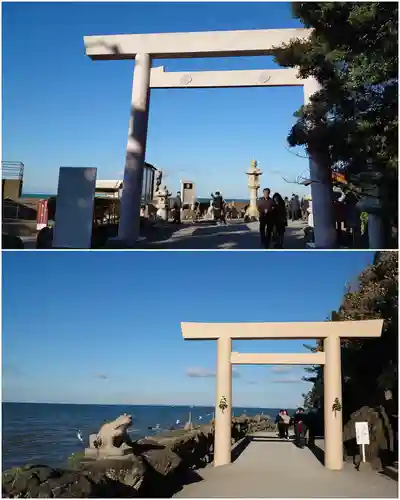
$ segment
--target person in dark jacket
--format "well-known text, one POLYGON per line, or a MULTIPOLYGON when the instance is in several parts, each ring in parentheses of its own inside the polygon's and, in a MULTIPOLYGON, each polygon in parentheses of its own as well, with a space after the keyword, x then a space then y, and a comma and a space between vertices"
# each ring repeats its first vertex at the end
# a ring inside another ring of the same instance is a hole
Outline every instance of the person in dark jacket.
POLYGON ((274 203, 270 195, 270 189, 266 187, 263 191, 263 198, 258 202, 259 220, 260 226, 259 226, 261 241, 265 249, 269 249, 272 235, 274 227, 274 216, 273 211, 274 203))
POLYGON ((172 222, 177 224, 181 224, 181 216, 182 202, 181 195, 180 191, 178 191, 173 206, 173 220, 172 222))
POLYGON ((214 215, 216 220, 222 222, 226 225, 225 212, 225 202, 222 196, 219 191, 217 191, 214 196, 211 192, 211 196, 213 200, 214 215))
POLYGON ((279 437, 280 439, 284 439, 285 435, 284 423, 283 418, 283 410, 280 410, 276 418, 275 423, 277 424, 279 437))
POLYGON ((279 193, 275 193, 273 196, 274 205, 273 210, 274 225, 275 243, 275 248, 279 249, 283 249, 283 244, 285 231, 287 224, 287 214, 284 200, 279 193))
POLYGON ((295 437, 295 444, 300 448, 304 448, 305 444, 306 426, 306 414, 303 408, 298 408, 293 418, 292 419, 292 423, 294 427, 295 437))

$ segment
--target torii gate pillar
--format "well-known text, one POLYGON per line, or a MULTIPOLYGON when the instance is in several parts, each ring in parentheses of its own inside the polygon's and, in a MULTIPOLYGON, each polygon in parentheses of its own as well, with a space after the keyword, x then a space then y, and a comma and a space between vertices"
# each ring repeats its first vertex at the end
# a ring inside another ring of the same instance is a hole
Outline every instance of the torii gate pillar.
POLYGON ((325 435, 325 466, 331 470, 339 470, 343 468, 343 432, 342 411, 333 410, 335 401, 342 402, 342 396, 341 358, 340 341, 340 337, 334 336, 325 338, 323 344, 325 356, 324 375, 324 413, 325 435))
POLYGON ((219 338, 217 341, 217 358, 216 381, 215 431, 214 454, 214 465, 217 466, 226 464, 231 462, 231 433, 232 411, 232 372, 231 357, 232 343, 231 338, 219 338))
POLYGON ((128 247, 133 247, 136 243, 139 236, 140 220, 140 207, 147 136, 149 109, 151 58, 149 54, 143 53, 138 53, 135 57, 135 65, 133 77, 132 100, 126 156, 122 194, 120 206, 120 220, 118 234, 118 238, 124 242, 128 247))

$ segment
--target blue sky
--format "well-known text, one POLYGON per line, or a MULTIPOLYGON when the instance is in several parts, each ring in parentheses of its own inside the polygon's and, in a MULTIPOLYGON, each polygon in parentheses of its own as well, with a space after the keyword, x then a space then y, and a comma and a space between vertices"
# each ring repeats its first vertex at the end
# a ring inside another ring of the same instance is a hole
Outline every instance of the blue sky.
MULTIPOLYGON (((278 252, 268 253, 238 252, 79 252, 27 253, 3 252, 3 400, 11 401, 136 404, 183 404, 212 405, 214 401, 216 345, 213 341, 183 341, 180 329, 181 321, 219 322, 270 321, 322 321, 339 305, 347 282, 355 277, 373 259, 373 252, 278 252)), ((293 407, 302 402, 301 394, 310 386, 301 381, 302 368, 262 366, 240 366, 233 381, 233 401, 236 406, 273 407, 293 407)), ((300 341, 234 341, 232 350, 242 352, 307 352, 300 341)))
MULTIPOLYGON (((83 36, 93 34, 145 33, 219 30, 234 30, 302 27, 298 20, 292 19, 289 3, 57 3, 3 3, 3 160, 25 162, 25 193, 56 193, 59 166, 98 167, 98 179, 121 178, 124 166, 128 121, 130 108, 133 61, 91 61, 84 53, 83 36)), ((241 89, 190 89, 158 90, 152 91, 147 155, 146 160, 164 170, 169 190, 177 191, 181 178, 195 180, 198 197, 208 196, 211 191, 220 190, 228 198, 244 198, 248 196, 246 171, 252 159, 257 159, 263 171, 262 184, 284 194, 307 192, 306 188, 288 184, 282 178, 293 179, 307 172, 309 162, 287 151, 286 136, 295 120, 293 114, 303 103, 303 90, 299 87, 241 89)), ((153 66, 163 65, 170 71, 249 69, 268 69, 276 67, 271 57, 245 57, 247 58, 155 60, 153 66)))

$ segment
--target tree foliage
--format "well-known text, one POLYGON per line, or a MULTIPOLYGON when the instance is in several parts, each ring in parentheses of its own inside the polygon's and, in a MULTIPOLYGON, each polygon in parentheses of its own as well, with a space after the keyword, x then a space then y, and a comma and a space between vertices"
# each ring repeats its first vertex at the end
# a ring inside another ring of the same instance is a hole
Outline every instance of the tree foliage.
POLYGON ((295 40, 275 50, 275 61, 286 67, 297 67, 302 78, 314 77, 320 83, 320 91, 314 94, 309 105, 303 106, 295 115, 298 119, 288 135, 289 146, 304 146, 309 154, 318 155, 319 160, 333 169, 346 172, 348 178, 361 194, 367 196, 376 196, 373 187, 380 186, 379 196, 386 215, 397 216, 398 111, 398 4, 393 2, 299 2, 293 4, 293 13, 305 26, 314 30, 308 40, 295 40))
MULTIPOLYGON (((364 405, 374 406, 381 403, 385 389, 390 389, 396 399, 398 392, 398 252, 377 252, 373 264, 369 266, 359 275, 357 284, 347 289, 339 309, 333 312, 331 317, 332 321, 364 320, 369 319, 384 319, 382 336, 377 339, 347 339, 342 341, 341 352, 342 356, 343 406, 348 414, 364 405)), ((310 392, 305 395, 305 405, 316 407, 321 407, 323 403, 323 383, 322 370, 314 368, 310 379, 314 384, 310 392)))

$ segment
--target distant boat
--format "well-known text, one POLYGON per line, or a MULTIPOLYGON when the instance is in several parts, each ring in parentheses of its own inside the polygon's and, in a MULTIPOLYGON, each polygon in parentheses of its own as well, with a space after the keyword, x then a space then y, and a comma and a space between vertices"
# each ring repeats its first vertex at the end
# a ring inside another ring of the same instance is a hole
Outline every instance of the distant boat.
POLYGON ((83 441, 82 435, 80 430, 78 430, 77 435, 77 437, 82 443, 83 441))
POLYGON ((179 425, 180 424, 180 420, 178 420, 180 419, 176 420, 176 425, 179 425))

